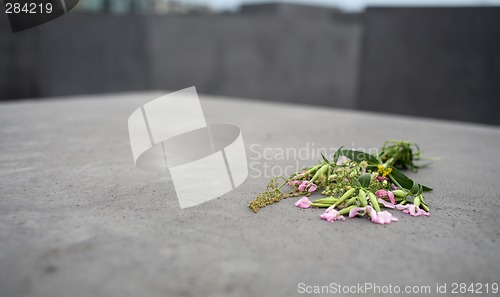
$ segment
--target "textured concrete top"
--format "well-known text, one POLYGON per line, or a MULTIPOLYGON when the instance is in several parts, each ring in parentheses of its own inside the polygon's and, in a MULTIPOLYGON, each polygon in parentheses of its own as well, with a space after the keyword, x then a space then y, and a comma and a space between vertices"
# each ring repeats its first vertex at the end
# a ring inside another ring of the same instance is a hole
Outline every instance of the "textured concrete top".
POLYGON ((150 92, 65 98, 42 101, 1 103, 0 111, 0 296, 38 296, 294 296, 304 286, 354 285, 367 282, 381 286, 428 285, 434 290, 437 283, 447 283, 449 293, 453 282, 500 282, 500 227, 500 188, 497 175, 499 167, 500 128, 452 122, 294 105, 288 105, 200 96, 208 123, 229 123, 241 127, 249 159, 250 175, 244 184, 229 194, 196 207, 180 210, 171 180, 164 174, 152 174, 135 168, 128 139, 127 118, 137 107, 167 92, 150 92), (319 149, 380 147, 385 139, 406 139, 419 143, 427 156, 438 156, 443 158, 417 173, 416 180, 435 188, 426 197, 432 216, 414 218, 394 211, 400 221, 382 227, 360 217, 330 224, 320 219, 321 210, 295 208, 292 198, 267 207, 255 214, 248 209, 248 201, 264 188, 271 174, 265 170, 281 170, 315 162, 319 157, 311 152, 319 149), (293 154, 302 148, 303 155, 293 154))

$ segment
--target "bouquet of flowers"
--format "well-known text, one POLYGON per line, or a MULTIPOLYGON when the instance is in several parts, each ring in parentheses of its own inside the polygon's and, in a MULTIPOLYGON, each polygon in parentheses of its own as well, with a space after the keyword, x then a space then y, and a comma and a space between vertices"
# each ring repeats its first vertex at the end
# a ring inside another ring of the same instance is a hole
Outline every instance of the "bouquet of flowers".
POLYGON ((346 215, 350 218, 367 216, 373 223, 386 224, 399 220, 385 209, 396 209, 412 216, 429 216, 429 208, 424 198, 423 193, 432 189, 417 182, 403 174, 402 170, 411 169, 414 173, 421 167, 414 162, 421 159, 422 155, 420 148, 415 144, 407 141, 387 140, 376 155, 358 151, 340 148, 336 151, 331 160, 322 155, 322 161, 315 166, 304 168, 287 178, 283 177, 273 177, 264 192, 258 194, 256 198, 249 203, 249 207, 255 212, 265 206, 278 202, 284 198, 303 196, 294 205, 300 208, 327 208, 319 217, 329 222, 344 220, 346 215), (313 201, 309 200, 309 195, 319 190, 325 197, 313 201), (289 193, 284 193, 280 190, 286 185, 292 189, 289 193))

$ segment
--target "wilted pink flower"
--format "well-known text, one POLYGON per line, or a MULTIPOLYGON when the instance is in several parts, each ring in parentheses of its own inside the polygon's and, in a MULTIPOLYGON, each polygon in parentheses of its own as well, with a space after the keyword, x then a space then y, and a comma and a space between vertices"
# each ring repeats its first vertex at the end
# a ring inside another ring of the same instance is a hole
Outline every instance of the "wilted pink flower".
POLYGON ((317 190, 317 185, 311 182, 306 180, 307 181, 302 181, 298 188, 298 191, 301 192, 307 190, 311 193, 317 190))
POLYGON ((377 212, 375 216, 371 216, 371 218, 372 222, 380 224, 388 224, 394 221, 398 221, 398 218, 394 217, 392 214, 387 211, 383 211, 381 212, 377 212))
POLYGON ((292 185, 297 185, 302 183, 302 181, 300 180, 292 180, 287 183, 291 186, 292 185))
POLYGON ((386 177, 381 176, 377 176, 376 179, 380 182, 387 180, 389 179, 386 177))
POLYGON ((379 198, 378 201, 381 204, 385 207, 388 208, 394 209, 395 207, 395 205, 381 198, 379 198))
POLYGON ((397 190, 398 188, 395 184, 391 183, 391 186, 392 190, 397 190))
POLYGON ((401 210, 406 214, 409 214, 416 217, 422 215, 426 216, 430 216, 430 213, 416 206, 411 204, 405 205, 398 204, 397 206, 396 204, 396 209, 401 210))
POLYGON ((350 210, 349 215, 350 218, 354 217, 358 215, 362 215, 362 216, 366 214, 366 207, 358 207, 350 210))
POLYGON ((302 181, 298 188, 298 191, 301 192, 305 190, 309 184, 311 182, 307 181, 302 181))
POLYGON ((367 212, 369 212, 370 217, 372 221, 377 217, 377 213, 376 211, 372 206, 368 205, 367 207, 366 205, 367 212))
POLYGON ((349 216, 351 218, 357 215, 364 215, 368 212, 371 220, 373 223, 384 224, 388 224, 394 221, 398 221, 398 219, 388 212, 387 211, 377 212, 375 210, 372 206, 369 205, 365 207, 360 207, 351 209, 349 216))
POLYGON ((304 196, 295 203, 295 207, 296 206, 300 208, 309 208, 312 202, 307 198, 309 197, 304 196))
POLYGON ((313 183, 310 183, 309 187, 308 188, 308 192, 310 193, 316 191, 317 187, 317 185, 313 183))
POLYGON ((395 204, 394 194, 390 191, 384 190, 378 190, 376 193, 376 195, 380 198, 389 198, 392 204, 395 204))
POLYGON ((368 209, 369 207, 370 214, 370 218, 373 223, 384 224, 388 224, 392 222, 393 221, 397 221, 399 220, 390 213, 386 211, 378 212, 376 212, 374 208, 370 206, 365 207, 368 209))
POLYGON ((338 211, 333 208, 333 206, 332 204, 321 216, 320 214, 320 218, 325 220, 329 222, 333 222, 337 220, 345 220, 345 217, 341 215, 339 215, 338 211))

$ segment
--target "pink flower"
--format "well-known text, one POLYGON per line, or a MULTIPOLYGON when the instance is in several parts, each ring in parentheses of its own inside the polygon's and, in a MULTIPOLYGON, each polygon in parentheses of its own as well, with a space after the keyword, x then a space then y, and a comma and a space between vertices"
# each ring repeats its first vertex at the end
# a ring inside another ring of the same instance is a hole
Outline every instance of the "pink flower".
POLYGON ((390 191, 384 190, 378 190, 376 193, 376 195, 380 198, 386 198, 388 197, 392 204, 395 204, 394 194, 390 191))
POLYGON ((295 203, 295 207, 296 206, 300 208, 309 208, 312 202, 308 199, 309 198, 305 196, 303 197, 295 203))
POLYGON ((392 215, 392 214, 387 211, 383 211, 381 212, 377 212, 375 216, 371 216, 371 218, 372 222, 380 224, 388 224, 394 221, 398 221, 398 219, 392 215))
POLYGON ((358 207, 350 210, 349 215, 350 218, 354 217, 358 215, 360 215, 362 216, 366 214, 366 207, 358 207))
POLYGON ((398 188, 395 184, 391 183, 391 186, 392 190, 397 190, 398 188))
POLYGON ((309 184, 311 182, 307 181, 302 181, 298 188, 298 191, 301 192, 305 190, 309 184))
POLYGON ((376 179, 380 182, 387 180, 389 179, 386 177, 381 176, 377 176, 376 179))
POLYGON ((291 185, 289 186, 301 184, 303 182, 300 180, 291 180, 291 182, 290 180, 288 184, 291 185))
POLYGON ((398 204, 397 206, 396 204, 396 209, 401 210, 406 214, 409 214, 416 217, 422 215, 426 216, 430 216, 430 213, 411 204, 405 205, 398 204))
POLYGON ((384 207, 393 209, 395 208, 394 204, 388 202, 381 198, 380 199, 379 197, 378 202, 384 206, 384 207))
POLYGON ((373 223, 374 221, 375 223, 374 219, 375 221, 377 217, 377 213, 376 211, 372 206, 368 205, 369 206, 366 206, 367 211, 369 211, 369 215, 373 223))
POLYGON ((373 223, 384 224, 388 224, 394 221, 398 221, 398 219, 388 212, 386 211, 378 212, 377 213, 373 207, 368 205, 369 206, 363 207, 353 208, 349 213, 349 217, 353 217, 357 215, 364 215, 368 212, 371 220, 373 223))
POLYGON ((333 206, 332 204, 321 216, 320 214, 320 218, 325 220, 329 222, 333 222, 337 220, 345 220, 345 217, 341 215, 339 215, 338 211, 333 208, 333 206))
POLYGON ((307 181, 302 181, 298 188, 298 191, 301 192, 305 190, 308 190, 309 193, 316 191, 317 187, 317 185, 306 180, 307 181))
POLYGON ((310 193, 316 191, 317 187, 317 185, 313 183, 312 182, 309 186, 308 192, 310 193))

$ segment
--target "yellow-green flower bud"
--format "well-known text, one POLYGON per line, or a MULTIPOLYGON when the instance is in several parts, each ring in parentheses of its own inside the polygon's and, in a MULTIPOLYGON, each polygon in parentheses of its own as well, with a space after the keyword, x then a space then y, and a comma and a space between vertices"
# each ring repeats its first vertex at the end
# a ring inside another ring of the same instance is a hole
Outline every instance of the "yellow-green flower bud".
POLYGON ((364 190, 362 189, 360 189, 359 192, 358 199, 363 207, 367 206, 366 194, 364 190))
POLYGON ((402 198, 406 197, 406 193, 402 190, 395 190, 391 192, 393 193, 395 197, 402 198))
POLYGON ((380 212, 381 211, 376 197, 374 193, 370 192, 368 192, 368 195, 371 203, 373 207, 376 211, 376 212, 380 212))
POLYGON ((323 178, 323 176, 326 170, 328 169, 329 165, 330 164, 326 164, 322 166, 320 166, 322 167, 318 170, 310 181, 312 183, 313 183, 319 178, 323 178))
POLYGON ((353 208, 357 207, 357 205, 354 205, 347 207, 339 211, 339 215, 345 215, 349 214, 349 213, 353 208))
POLYGON ((331 204, 335 203, 338 199, 333 197, 329 197, 327 198, 323 198, 315 200, 314 203, 331 204))
POLYGON ((335 202, 334 207, 336 207, 342 203, 348 198, 355 192, 355 189, 353 188, 351 188, 341 196, 337 202, 335 202))
POLYGON ((314 207, 323 208, 327 208, 331 206, 331 204, 325 203, 311 203, 311 205, 309 206, 314 207))
POLYGON ((352 205, 356 202, 358 197, 356 196, 351 197, 346 203, 346 206, 348 206, 352 205))
POLYGON ((420 196, 416 196, 418 197, 415 197, 413 203, 415 207, 419 207, 421 203, 420 196))

